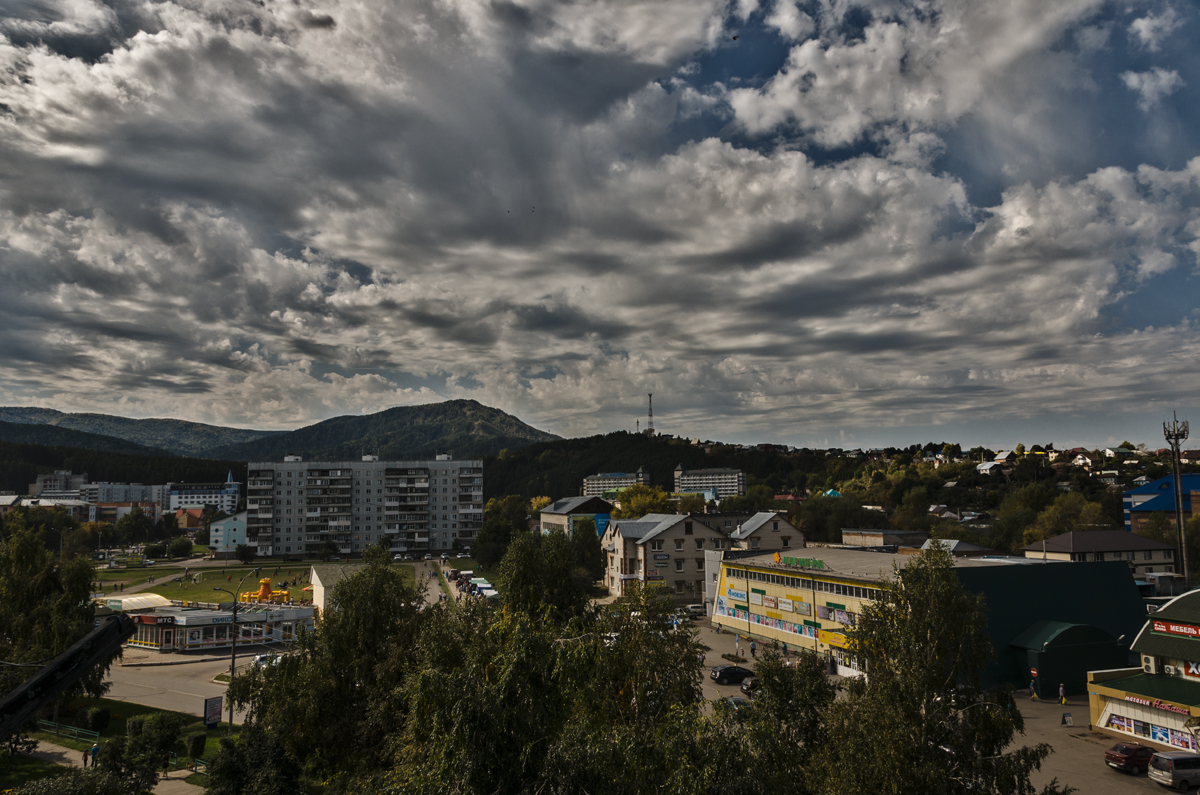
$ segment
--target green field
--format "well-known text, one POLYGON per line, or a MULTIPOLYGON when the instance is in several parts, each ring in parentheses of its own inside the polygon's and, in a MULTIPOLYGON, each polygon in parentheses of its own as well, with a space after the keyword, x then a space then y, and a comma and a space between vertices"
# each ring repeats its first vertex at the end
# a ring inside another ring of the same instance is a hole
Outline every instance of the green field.
MULTIPOLYGON (((215 752, 218 738, 228 736, 229 724, 223 721, 216 729, 206 730, 202 719, 192 715, 171 712, 128 702, 102 698, 98 699, 80 698, 74 700, 59 712, 59 723, 70 726, 80 711, 93 707, 108 707, 113 715, 110 724, 100 735, 99 741, 102 753, 105 740, 125 735, 127 718, 138 716, 149 716, 163 713, 180 715, 187 721, 181 734, 182 738, 194 732, 206 731, 209 739, 204 753, 210 756, 215 752)), ((93 740, 83 740, 56 735, 52 732, 40 731, 33 735, 36 739, 82 752, 92 746, 93 740)), ((172 769, 183 769, 187 761, 179 748, 180 756, 172 769)), ((235 725, 233 733, 235 739, 240 733, 240 727, 235 725)))

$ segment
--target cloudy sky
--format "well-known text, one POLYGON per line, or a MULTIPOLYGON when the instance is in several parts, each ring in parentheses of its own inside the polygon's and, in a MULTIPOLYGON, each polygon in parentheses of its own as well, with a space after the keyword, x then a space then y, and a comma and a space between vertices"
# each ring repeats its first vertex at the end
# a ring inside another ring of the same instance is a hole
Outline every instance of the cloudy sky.
POLYGON ((801 444, 894 444, 945 438, 971 443, 1143 441, 1157 447, 1162 416, 1200 406, 1200 305, 1196 301, 1200 222, 1200 14, 1190 1, 720 0, 5 0, 0 30, 0 404, 179 418, 247 427, 289 428, 337 415, 465 396, 512 412, 536 426, 568 436, 632 427, 654 392, 659 430, 691 436, 801 444))

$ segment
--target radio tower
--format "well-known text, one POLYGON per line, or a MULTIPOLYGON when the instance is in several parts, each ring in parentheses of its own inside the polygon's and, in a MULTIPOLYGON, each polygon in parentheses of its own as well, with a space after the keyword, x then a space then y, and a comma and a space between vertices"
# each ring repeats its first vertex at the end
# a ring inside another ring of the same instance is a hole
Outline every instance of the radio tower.
POLYGON ((647 435, 652 436, 655 434, 654 428, 653 417, 652 393, 648 393, 649 401, 649 409, 647 429, 646 431, 647 435))
POLYGON ((1189 435, 1189 425, 1187 421, 1180 422, 1173 414, 1173 421, 1169 424, 1164 422, 1163 426, 1165 439, 1172 450, 1174 477, 1175 505, 1178 536, 1178 552, 1183 568, 1185 589, 1190 581, 1186 554, 1183 517, 1183 506, 1180 469, 1181 463, 1180 445, 1182 441, 1187 439, 1189 435))

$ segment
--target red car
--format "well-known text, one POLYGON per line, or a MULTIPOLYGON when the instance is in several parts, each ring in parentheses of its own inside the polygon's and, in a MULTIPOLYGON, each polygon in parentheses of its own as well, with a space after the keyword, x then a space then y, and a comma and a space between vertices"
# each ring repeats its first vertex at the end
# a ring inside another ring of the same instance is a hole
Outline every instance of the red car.
POLYGON ((1152 748, 1133 743, 1119 743, 1105 752, 1105 762, 1111 767, 1137 775, 1148 770, 1151 759, 1155 752, 1152 748))

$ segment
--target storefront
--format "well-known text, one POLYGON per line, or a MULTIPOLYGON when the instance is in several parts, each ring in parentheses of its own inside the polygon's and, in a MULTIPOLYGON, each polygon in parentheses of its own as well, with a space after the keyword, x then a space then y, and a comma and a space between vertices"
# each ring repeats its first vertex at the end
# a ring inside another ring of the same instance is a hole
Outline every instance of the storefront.
POLYGON ((231 611, 175 607, 158 609, 154 612, 132 616, 137 623, 137 632, 127 643, 132 646, 159 650, 164 652, 228 648, 235 637, 239 646, 243 644, 265 644, 293 641, 302 627, 312 629, 314 612, 312 607, 281 608, 270 606, 239 607, 236 627, 231 611))
POLYGON ((1176 598, 1151 615, 1133 642, 1132 649, 1141 655, 1142 667, 1091 671, 1088 676, 1091 723, 1096 729, 1111 735, 1153 746, 1200 752, 1195 732, 1200 722, 1200 592, 1193 592, 1176 598))

